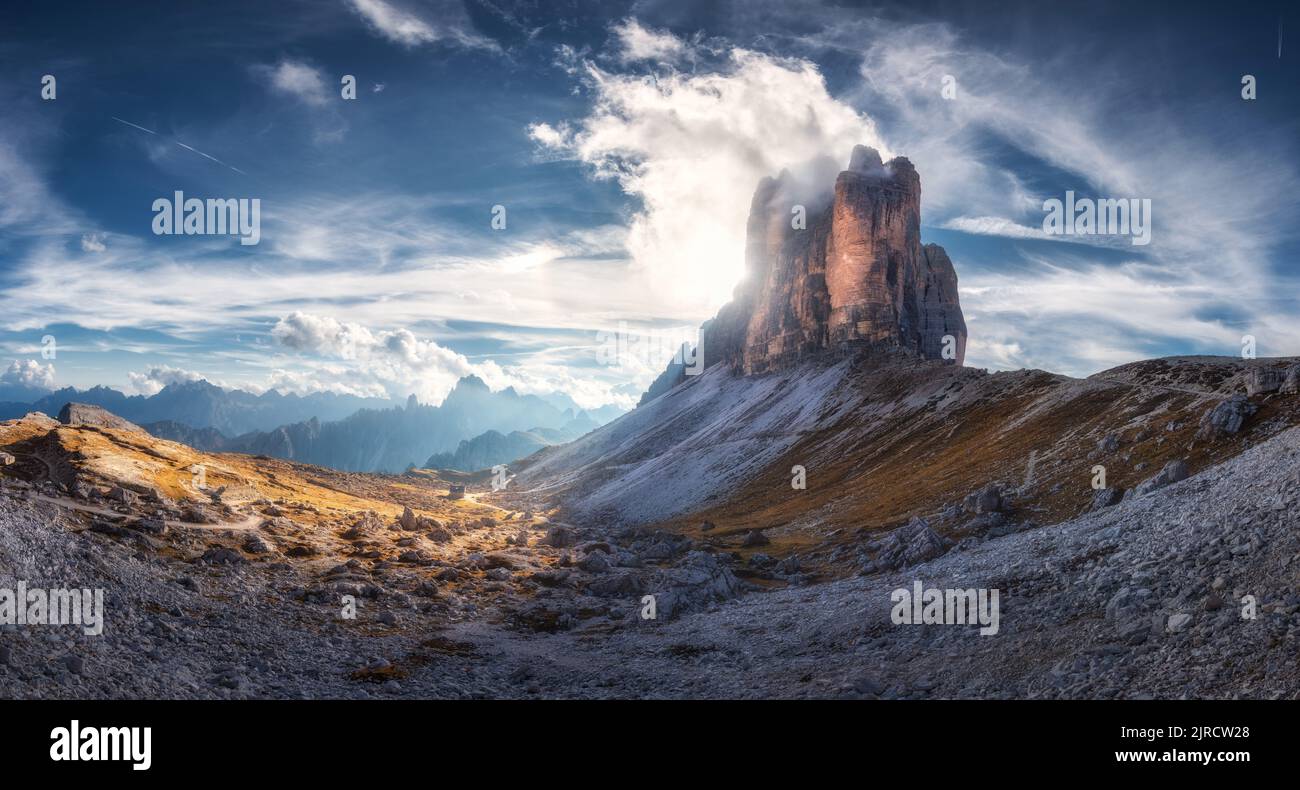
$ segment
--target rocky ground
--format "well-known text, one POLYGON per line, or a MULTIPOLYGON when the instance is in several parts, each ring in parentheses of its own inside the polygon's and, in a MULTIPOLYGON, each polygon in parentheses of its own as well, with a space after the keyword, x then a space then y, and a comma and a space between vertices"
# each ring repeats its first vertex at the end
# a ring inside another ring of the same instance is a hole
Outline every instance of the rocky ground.
MULTIPOLYGON (((864 539, 858 547, 859 575, 827 582, 802 572, 798 558, 766 558, 761 532, 744 536, 744 553, 663 532, 560 525, 526 511, 526 494, 484 495, 506 507, 497 516, 451 523, 417 515, 350 514, 316 532, 295 535, 273 501, 242 508, 259 516, 248 531, 167 519, 163 530, 132 519, 143 505, 107 502, 117 519, 71 508, 86 503, 53 487, 8 481, 0 495, 0 586, 102 587, 107 598, 104 634, 89 637, 72 627, 0 626, 0 696, 20 698, 499 697, 1294 697, 1300 694, 1300 585, 1300 431, 1288 430, 1221 464, 1055 526, 1017 529, 1013 523, 950 541, 919 520, 890 538, 864 539), (920 580, 928 587, 995 588, 1000 592, 1000 630, 981 637, 976 626, 893 624, 891 592, 920 580), (355 620, 342 617, 345 594, 360 602, 355 620), (655 596, 656 619, 643 619, 645 595, 655 596), (1254 598, 1253 618, 1242 616, 1246 595, 1254 598)), ((997 513, 998 503, 977 495, 962 506, 997 513)))

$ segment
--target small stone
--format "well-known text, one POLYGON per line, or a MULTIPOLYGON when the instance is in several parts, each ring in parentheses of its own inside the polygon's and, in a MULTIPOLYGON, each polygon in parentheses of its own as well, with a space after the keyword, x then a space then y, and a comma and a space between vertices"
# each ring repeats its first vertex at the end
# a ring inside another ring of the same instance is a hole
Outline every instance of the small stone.
POLYGON ((853 689, 860 694, 870 696, 879 696, 884 690, 885 686, 872 676, 863 675, 853 681, 853 689))
POLYGON ((60 661, 70 674, 78 675, 83 674, 85 666, 83 657, 71 654, 63 656, 60 661))

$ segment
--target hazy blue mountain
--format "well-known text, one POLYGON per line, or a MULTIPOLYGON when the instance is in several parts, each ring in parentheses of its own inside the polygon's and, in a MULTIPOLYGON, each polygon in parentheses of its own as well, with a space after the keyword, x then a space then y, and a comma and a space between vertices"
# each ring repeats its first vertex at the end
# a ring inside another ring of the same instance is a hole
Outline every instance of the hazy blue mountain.
POLYGON ((316 418, 323 420, 339 420, 361 409, 389 405, 392 401, 331 393, 315 393, 304 396, 293 394, 286 395, 273 390, 259 395, 236 389, 224 389, 205 381, 170 384, 154 396, 128 395, 103 385, 84 390, 68 387, 47 394, 30 403, 0 403, 0 419, 19 417, 30 411, 40 411, 53 416, 69 401, 98 406, 139 425, 168 421, 194 428, 213 428, 227 436, 273 429, 278 426, 316 418))
POLYGON ((561 410, 570 410, 575 414, 583 412, 598 426, 610 422, 626 413, 628 410, 613 404, 608 404, 592 409, 584 409, 575 402, 567 393, 559 392, 553 392, 539 397, 561 410))
POLYGON ((230 443, 230 439, 213 427, 197 428, 169 420, 146 423, 140 426, 151 435, 158 438, 181 443, 205 452, 223 452, 230 443))
POLYGON ((34 387, 15 383, 0 383, 0 409, 17 404, 29 404, 49 394, 50 390, 38 387, 34 387))
POLYGON ((557 430, 574 421, 574 412, 560 409, 536 396, 519 394, 512 388, 493 393, 481 379, 470 376, 462 378, 440 406, 422 405, 411 395, 405 407, 360 410, 344 419, 331 422, 313 419, 236 437, 227 446, 226 450, 286 458, 351 471, 401 472, 412 464, 418 465, 433 454, 451 452, 465 439, 493 430, 504 433, 528 429, 557 430))
POLYGON ((526 431, 512 431, 507 435, 495 430, 490 430, 471 439, 461 441, 454 452, 433 454, 424 464, 425 468, 450 469, 469 472, 490 468, 498 464, 508 464, 525 457, 544 447, 573 441, 600 426, 584 412, 580 412, 578 416, 558 429, 536 428, 526 431))

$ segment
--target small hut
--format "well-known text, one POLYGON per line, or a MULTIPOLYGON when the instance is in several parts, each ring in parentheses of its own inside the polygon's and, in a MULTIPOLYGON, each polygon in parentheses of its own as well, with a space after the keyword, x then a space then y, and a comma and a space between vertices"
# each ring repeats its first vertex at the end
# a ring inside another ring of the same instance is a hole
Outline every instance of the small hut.
POLYGON ((451 499, 463 499, 465 495, 465 489, 464 485, 450 485, 448 497, 451 499))

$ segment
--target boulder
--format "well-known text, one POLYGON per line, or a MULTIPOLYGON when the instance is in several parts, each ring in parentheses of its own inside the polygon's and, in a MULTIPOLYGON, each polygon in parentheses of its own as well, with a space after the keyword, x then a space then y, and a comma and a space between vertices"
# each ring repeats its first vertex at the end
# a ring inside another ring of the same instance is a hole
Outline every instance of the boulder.
POLYGON ((656 621, 669 619, 687 611, 697 610, 712 604, 735 598, 743 591, 744 587, 726 565, 714 555, 701 551, 692 551, 674 568, 660 570, 643 587, 645 592, 655 596, 656 621))
POLYGON ((1182 459, 1176 459, 1168 462, 1159 473, 1140 484, 1125 495, 1125 499, 1140 497, 1159 489, 1187 478, 1189 474, 1188 463, 1182 459))
POLYGON ((603 573, 609 570, 611 566, 609 555, 601 551, 594 551, 585 555, 579 560, 577 564, 580 569, 590 573, 603 573))
POLYGON ((155 518, 140 518, 135 523, 135 527, 141 531, 154 535, 162 536, 166 534, 168 530, 167 524, 163 519, 155 518))
POLYGON ((557 548, 563 548, 573 545, 576 540, 576 537, 572 529, 561 526, 554 526, 549 528, 546 535, 541 542, 545 545, 557 548))
POLYGON ((1201 440, 1213 440, 1221 437, 1233 435, 1240 431, 1248 418, 1256 412, 1258 407, 1241 395, 1235 395, 1209 409, 1202 417, 1196 437, 1201 440))
POLYGON ((232 549, 224 547, 215 547, 205 551, 199 559, 200 562, 211 565, 242 564, 248 561, 239 553, 232 549))
POLYGON ((1286 371, 1271 367, 1254 367, 1248 372, 1246 380, 1246 395, 1252 396, 1280 391, 1286 376, 1286 371))
POLYGON ((872 564, 864 567, 864 572, 892 570, 904 568, 930 560, 942 555, 952 546, 951 542, 933 530, 924 518, 915 517, 907 525, 896 530, 881 540, 869 545, 868 550, 875 550, 876 556, 872 564))
POLYGON ((1124 489, 1116 487, 1106 487, 1095 491, 1089 510, 1096 511, 1118 504, 1124 498, 1124 489))
POLYGON ((69 402, 63 406, 58 415, 57 420, 66 425, 85 425, 113 429, 143 432, 142 428, 109 412, 101 407, 88 404, 69 402))
POLYGON ((121 486, 114 486, 110 491, 108 495, 109 500, 125 505, 132 505, 136 503, 138 495, 134 492, 121 486))
POLYGON ((1287 369, 1284 379, 1279 391, 1286 394, 1295 394, 1300 393, 1300 364, 1296 364, 1287 369))
POLYGON ((963 502, 963 508, 969 513, 978 515, 995 512, 1000 512, 1006 509, 1007 502, 999 485, 995 483, 990 483, 981 489, 968 495, 963 502))

